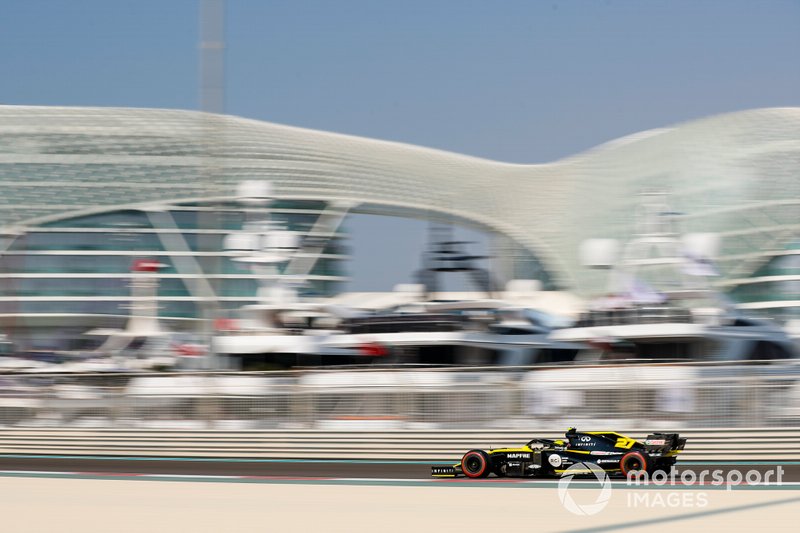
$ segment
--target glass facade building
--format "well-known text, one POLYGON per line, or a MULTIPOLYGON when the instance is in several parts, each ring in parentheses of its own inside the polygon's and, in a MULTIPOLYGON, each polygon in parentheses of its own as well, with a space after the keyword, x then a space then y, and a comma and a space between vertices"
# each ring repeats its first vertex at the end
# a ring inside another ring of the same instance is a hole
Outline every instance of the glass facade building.
POLYGON ((781 317, 796 315, 800 307, 797 245, 800 228, 800 108, 761 109, 727 114, 630 136, 552 163, 528 165, 504 163, 415 146, 285 126, 235 117, 180 110, 0 106, 0 277, 0 328, 40 346, 38 327, 61 328, 65 339, 89 328, 121 323, 130 305, 129 270, 136 258, 153 258, 165 265, 160 274, 159 314, 176 328, 187 327, 209 301, 224 311, 254 301, 257 276, 234 261, 221 245, 226 234, 241 230, 249 210, 236 201, 236 186, 247 179, 271 181, 277 201, 273 215, 306 236, 310 252, 291 268, 303 278, 308 294, 332 294, 345 279, 346 237, 340 222, 350 212, 421 217, 438 216, 497 234, 501 253, 514 258, 507 277, 537 277, 545 289, 564 288, 589 296, 603 289, 601 276, 580 266, 577 250, 583 239, 601 237, 628 239, 635 231, 633 214, 639 192, 656 189, 668 192, 684 232, 717 232, 722 238, 717 265, 722 275, 720 283, 743 307, 781 317))
MULTIPOLYGON (((194 321, 203 314, 201 306, 213 299, 219 315, 255 301, 259 275, 224 249, 223 241, 226 236, 241 230, 248 213, 234 202, 201 203, 161 205, 157 216, 151 218, 147 210, 112 210, 102 214, 60 219, 27 228, 15 235, 8 235, 2 258, 2 283, 0 290, 5 328, 18 342, 33 348, 82 348, 87 341, 82 334, 91 327, 122 325, 131 307, 131 271, 134 264, 144 258, 160 263, 158 291, 159 315, 174 329, 196 329, 194 321), (197 289, 196 282, 201 277, 207 281, 214 295, 197 289), (167 227, 157 225, 164 217, 171 222, 167 227)), ((328 295, 337 292, 338 285, 346 279, 344 261, 348 258, 344 245, 346 233, 339 231, 325 237, 325 246, 313 258, 313 266, 303 277, 302 292, 307 295, 328 295)), ((293 201, 271 210, 271 219, 309 239, 315 238, 312 229, 323 208, 319 202, 293 201)))

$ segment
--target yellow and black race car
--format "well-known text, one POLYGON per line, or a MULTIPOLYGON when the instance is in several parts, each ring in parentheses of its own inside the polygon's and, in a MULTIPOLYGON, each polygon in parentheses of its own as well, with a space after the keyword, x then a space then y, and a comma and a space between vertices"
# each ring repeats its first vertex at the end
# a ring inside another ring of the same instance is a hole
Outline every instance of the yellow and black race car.
POLYGON ((459 463, 451 466, 432 466, 432 477, 456 477, 462 475, 471 478, 484 478, 491 474, 501 477, 538 477, 559 476, 573 465, 583 463, 594 463, 610 474, 628 475, 631 471, 644 471, 651 475, 659 471, 669 473, 677 458, 677 454, 684 449, 687 440, 676 433, 652 433, 642 442, 615 432, 607 431, 579 432, 574 428, 569 428, 564 439, 551 440, 535 437, 524 446, 517 448, 491 449, 487 451, 476 449, 466 452, 459 463))

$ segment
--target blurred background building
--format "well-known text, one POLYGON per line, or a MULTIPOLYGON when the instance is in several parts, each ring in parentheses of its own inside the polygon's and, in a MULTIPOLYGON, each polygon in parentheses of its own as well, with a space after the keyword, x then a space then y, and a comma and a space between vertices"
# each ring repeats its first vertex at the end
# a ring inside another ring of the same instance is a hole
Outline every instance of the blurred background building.
POLYGON ((273 216, 304 236, 303 252, 284 269, 303 283, 308 295, 334 295, 346 279, 347 236, 341 224, 351 212, 427 219, 474 228, 490 234, 497 280, 536 279, 543 290, 570 290, 586 297, 604 292, 603 274, 582 268, 577 253, 582 240, 599 237, 626 239, 635 232, 637 193, 656 189, 668 193, 682 232, 715 232, 721 237, 718 257, 713 258, 720 286, 743 308, 784 320, 800 315, 800 108, 759 109, 716 116, 674 127, 638 133, 549 164, 510 164, 403 144, 290 127, 236 117, 179 110, 0 106, 1 260, 0 326, 25 347, 67 348, 89 328, 122 324, 131 305, 129 272, 136 259, 154 259, 163 265, 158 295, 159 313, 171 328, 191 330, 208 309, 228 310, 256 300, 256 275, 235 261, 223 247, 224 237, 241 230, 250 209, 236 201, 237 184, 248 179, 271 181, 277 201, 272 207, 273 216))

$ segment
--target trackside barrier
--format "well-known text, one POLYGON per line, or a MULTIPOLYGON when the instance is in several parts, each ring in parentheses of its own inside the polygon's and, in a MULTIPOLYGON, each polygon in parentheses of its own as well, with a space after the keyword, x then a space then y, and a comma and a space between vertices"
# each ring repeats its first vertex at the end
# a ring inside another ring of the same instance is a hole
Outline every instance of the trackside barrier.
MULTIPOLYGON (((563 430, 501 431, 430 430, 424 431, 317 431, 307 430, 203 431, 40 429, 12 429, 0 429, 0 455, 13 454, 133 456, 305 459, 457 460, 468 449, 524 445, 531 437, 563 438, 563 430)), ((800 428, 679 430, 681 436, 688 438, 686 449, 681 455, 681 460, 704 461, 748 460, 800 460, 800 428)), ((642 440, 649 431, 637 430, 623 433, 642 440)), ((651 431, 673 431, 661 426, 651 431)))
POLYGON ((311 369, 282 372, 249 373, 221 372, 43 374, 39 373, 0 373, 0 428, 40 430, 53 429, 275 431, 297 430, 322 431, 509 431, 557 428, 566 425, 602 427, 625 431, 642 428, 709 430, 717 428, 800 428, 800 361, 778 361, 764 364, 677 364, 667 363, 559 365, 522 368, 417 368, 311 369))

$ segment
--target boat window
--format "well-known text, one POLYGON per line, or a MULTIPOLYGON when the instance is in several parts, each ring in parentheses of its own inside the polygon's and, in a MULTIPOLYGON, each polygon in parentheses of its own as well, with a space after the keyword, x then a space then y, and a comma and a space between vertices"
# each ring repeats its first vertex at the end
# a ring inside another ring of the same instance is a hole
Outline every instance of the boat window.
POLYGON ((792 357, 792 356, 787 349, 780 345, 772 342, 764 341, 758 341, 755 344, 749 356, 748 360, 761 361, 779 359, 787 359, 792 357))

